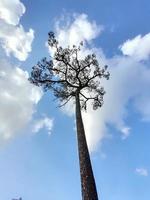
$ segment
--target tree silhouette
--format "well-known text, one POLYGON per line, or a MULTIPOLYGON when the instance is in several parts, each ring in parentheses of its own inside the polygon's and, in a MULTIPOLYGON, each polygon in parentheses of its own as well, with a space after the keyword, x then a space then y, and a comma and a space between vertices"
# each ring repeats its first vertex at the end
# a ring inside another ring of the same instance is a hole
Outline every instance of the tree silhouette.
POLYGON ((82 196, 82 200, 97 200, 98 196, 92 168, 87 144, 85 134, 83 122, 82 120, 81 109, 87 110, 87 102, 91 101, 94 110, 102 106, 103 102, 103 97, 105 93, 104 88, 101 86, 100 81, 101 78, 109 79, 109 72, 107 72, 107 66, 100 67, 97 59, 95 54, 85 56, 83 60, 80 55, 80 54, 83 43, 81 42, 79 46, 72 45, 72 47, 62 48, 59 44, 53 32, 49 33, 48 43, 49 47, 53 50, 54 55, 49 61, 45 58, 32 68, 31 76, 29 79, 31 83, 38 86, 42 86, 45 91, 50 90, 54 92, 55 97, 59 99, 61 103, 60 106, 62 106, 69 102, 70 100, 74 101, 76 109, 75 108, 76 118, 77 135, 80 169, 82 196))

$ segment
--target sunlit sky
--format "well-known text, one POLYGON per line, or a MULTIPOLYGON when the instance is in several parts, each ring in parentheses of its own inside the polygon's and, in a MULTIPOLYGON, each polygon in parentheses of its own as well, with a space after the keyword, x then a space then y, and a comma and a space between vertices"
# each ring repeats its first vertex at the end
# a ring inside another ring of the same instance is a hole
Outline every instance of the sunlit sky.
POLYGON ((0 0, 0 181, 0 200, 10 200, 21 197, 25 200, 81 200, 79 167, 75 126, 74 109, 70 104, 62 109, 58 108, 58 103, 51 92, 44 93, 41 89, 30 84, 28 79, 33 65, 45 56, 49 57, 51 52, 47 45, 48 32, 53 30, 62 46, 84 43, 83 55, 90 53, 95 53, 101 66, 108 65, 111 76, 109 81, 101 81, 106 91, 103 107, 94 112, 89 104, 87 111, 82 113, 85 127, 87 140, 90 152, 99 196, 100 200, 149 200, 150 192, 150 155, 150 80, 150 28, 149 24, 150 14, 150 2, 146 0, 119 1, 107 0, 78 0, 74 1, 64 0, 0 0))

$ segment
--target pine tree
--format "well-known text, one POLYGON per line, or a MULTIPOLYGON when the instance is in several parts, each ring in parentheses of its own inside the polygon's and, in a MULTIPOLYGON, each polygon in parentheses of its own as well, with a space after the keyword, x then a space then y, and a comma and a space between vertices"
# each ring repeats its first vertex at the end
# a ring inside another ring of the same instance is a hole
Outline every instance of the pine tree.
POLYGON ((61 102, 60 106, 63 106, 71 100, 75 103, 76 122, 77 132, 78 147, 80 168, 81 184, 82 194, 82 200, 97 200, 98 196, 94 177, 91 162, 88 148, 86 139, 84 127, 82 119, 81 109, 87 110, 87 102, 91 101, 94 110, 103 105, 103 97, 105 93, 104 89, 100 83, 101 78, 109 79, 109 73, 107 70, 107 66, 102 67, 100 66, 95 54, 88 55, 84 57, 84 59, 81 58, 80 54, 83 43, 81 42, 79 46, 75 46, 64 48, 61 47, 53 32, 49 33, 48 43, 49 47, 53 50, 54 53, 53 57, 48 60, 47 58, 42 59, 42 61, 38 62, 32 69, 31 76, 29 79, 34 85, 43 87, 45 91, 49 90, 53 91, 55 97, 61 102))

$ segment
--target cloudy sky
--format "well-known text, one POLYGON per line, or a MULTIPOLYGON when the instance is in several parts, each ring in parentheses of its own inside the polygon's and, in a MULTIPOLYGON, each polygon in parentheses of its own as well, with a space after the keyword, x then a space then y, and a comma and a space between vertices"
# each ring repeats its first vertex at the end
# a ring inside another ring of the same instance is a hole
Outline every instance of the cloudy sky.
POLYGON ((102 66, 107 64, 111 73, 110 80, 102 82, 106 92, 103 107, 95 111, 89 106, 87 112, 82 112, 84 121, 87 140, 91 155, 98 192, 101 200, 148 200, 150 195, 150 159, 149 155, 150 149, 150 69, 150 29, 149 25, 150 11, 150 4, 148 0, 119 1, 107 0, 84 1, 54 0, 0 0, 0 125, 0 200, 9 200, 20 197, 24 200, 39 200, 43 199, 56 200, 80 200, 80 181, 75 128, 74 110, 70 104, 63 109, 59 109, 53 95, 49 92, 45 93, 40 89, 30 84, 28 80, 32 66, 45 56, 49 57, 51 51, 47 46, 47 33, 51 30, 55 32, 61 46, 77 44, 83 41, 85 45, 82 54, 96 53, 98 60, 102 66))

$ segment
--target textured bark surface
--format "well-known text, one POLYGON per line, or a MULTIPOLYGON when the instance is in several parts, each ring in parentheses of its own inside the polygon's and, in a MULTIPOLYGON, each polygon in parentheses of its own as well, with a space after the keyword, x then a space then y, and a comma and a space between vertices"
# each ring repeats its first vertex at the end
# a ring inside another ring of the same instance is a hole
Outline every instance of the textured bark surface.
POLYGON ((98 196, 94 177, 89 153, 85 135, 84 127, 82 119, 81 111, 80 106, 79 94, 76 94, 76 122, 77 130, 78 148, 79 156, 80 170, 81 182, 82 196, 82 200, 98 200, 98 196))

